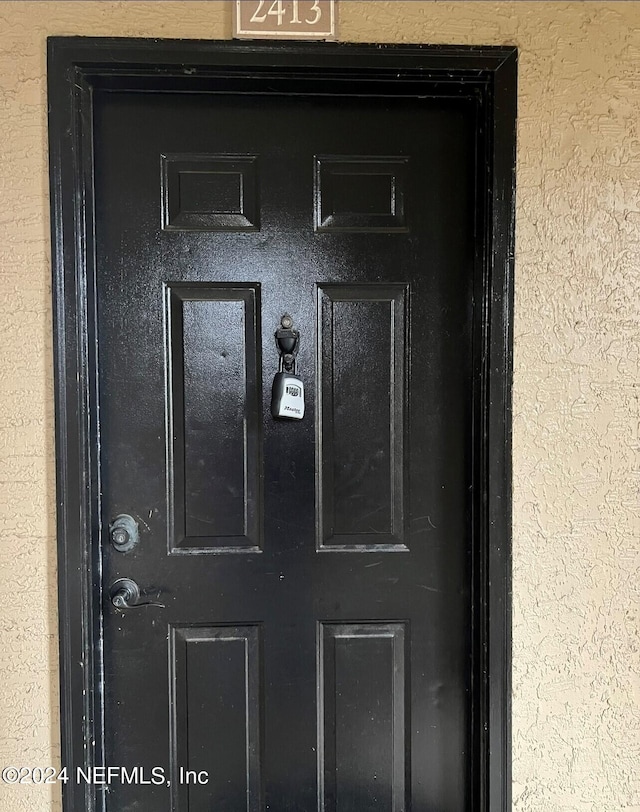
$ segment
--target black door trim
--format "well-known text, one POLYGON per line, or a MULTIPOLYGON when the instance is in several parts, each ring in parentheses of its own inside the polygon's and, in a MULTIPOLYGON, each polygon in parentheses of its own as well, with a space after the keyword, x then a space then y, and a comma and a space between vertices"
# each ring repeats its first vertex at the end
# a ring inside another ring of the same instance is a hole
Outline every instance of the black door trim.
POLYGON ((147 90, 205 90, 307 93, 341 93, 476 95, 479 107, 479 146, 485 161, 477 182, 486 205, 479 223, 485 234, 485 251, 478 261, 482 271, 476 294, 476 471, 474 579, 474 708, 474 812, 506 812, 511 809, 511 413, 515 159, 517 51, 512 47, 473 47, 163 40, 55 37, 48 40, 48 86, 55 369, 60 660, 62 759, 71 779, 63 788, 64 812, 93 812, 103 808, 104 792, 89 783, 75 782, 77 767, 103 766, 103 733, 100 564, 101 549, 97 364, 92 158, 92 94, 95 87, 147 90))

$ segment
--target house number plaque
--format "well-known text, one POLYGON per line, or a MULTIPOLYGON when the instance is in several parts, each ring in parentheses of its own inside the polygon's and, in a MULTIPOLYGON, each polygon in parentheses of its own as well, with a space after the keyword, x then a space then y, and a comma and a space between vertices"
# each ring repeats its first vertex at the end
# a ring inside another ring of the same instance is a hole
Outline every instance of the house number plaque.
POLYGON ((335 0, 235 0, 233 11, 234 38, 262 38, 319 39, 323 40, 334 39, 336 35, 336 15, 335 0))

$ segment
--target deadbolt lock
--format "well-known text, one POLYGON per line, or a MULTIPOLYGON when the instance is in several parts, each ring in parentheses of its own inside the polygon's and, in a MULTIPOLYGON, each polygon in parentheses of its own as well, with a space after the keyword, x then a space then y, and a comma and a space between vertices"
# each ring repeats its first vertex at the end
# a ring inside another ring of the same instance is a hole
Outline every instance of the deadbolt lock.
POLYGON ((114 548, 120 552, 127 552, 133 549, 139 543, 139 533, 138 524, 132 516, 125 514, 119 514, 111 524, 109 528, 110 541, 114 548))

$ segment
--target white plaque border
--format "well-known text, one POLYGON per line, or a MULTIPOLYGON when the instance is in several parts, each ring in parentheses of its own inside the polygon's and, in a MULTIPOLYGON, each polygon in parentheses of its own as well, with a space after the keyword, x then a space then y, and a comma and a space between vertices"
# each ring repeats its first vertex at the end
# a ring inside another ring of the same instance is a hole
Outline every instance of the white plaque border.
POLYGON ((327 41, 337 41, 336 28, 336 6, 337 0, 328 0, 330 9, 330 31, 288 31, 280 32, 275 29, 262 31, 243 29, 241 23, 241 5, 249 0, 233 0, 233 39, 282 39, 301 40, 305 39, 327 41))

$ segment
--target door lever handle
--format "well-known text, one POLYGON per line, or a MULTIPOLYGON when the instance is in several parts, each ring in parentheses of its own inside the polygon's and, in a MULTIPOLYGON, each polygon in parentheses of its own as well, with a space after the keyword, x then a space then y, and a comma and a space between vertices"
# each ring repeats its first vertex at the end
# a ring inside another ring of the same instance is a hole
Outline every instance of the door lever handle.
POLYGON ((109 592, 111 602, 117 609, 121 610, 137 608, 144 606, 155 606, 165 608, 165 604, 160 603, 156 601, 146 599, 140 588, 136 582, 128 578, 120 578, 112 584, 109 592))

